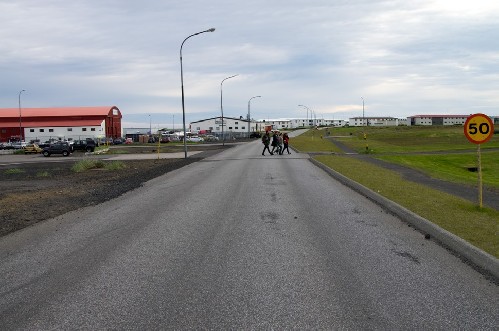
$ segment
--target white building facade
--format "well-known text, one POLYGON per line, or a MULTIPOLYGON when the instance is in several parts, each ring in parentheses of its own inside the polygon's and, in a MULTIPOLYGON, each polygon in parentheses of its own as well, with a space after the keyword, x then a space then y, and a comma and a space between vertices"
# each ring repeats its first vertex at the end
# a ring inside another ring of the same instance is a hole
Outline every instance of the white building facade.
POLYGON ((189 131, 194 134, 210 134, 221 137, 222 135, 222 130, 225 138, 233 138, 246 137, 250 133, 257 131, 261 131, 259 123, 253 120, 249 121, 243 118, 223 117, 223 129, 222 126, 222 116, 211 118, 189 123, 189 131))
POLYGON ((469 115, 414 115, 416 116, 411 116, 407 118, 407 125, 416 126, 421 125, 425 126, 438 125, 464 125, 469 115))
POLYGON ((352 126, 392 126, 405 125, 407 121, 403 120, 403 124, 398 118, 390 117, 352 117, 354 118, 349 118, 349 125, 352 126))

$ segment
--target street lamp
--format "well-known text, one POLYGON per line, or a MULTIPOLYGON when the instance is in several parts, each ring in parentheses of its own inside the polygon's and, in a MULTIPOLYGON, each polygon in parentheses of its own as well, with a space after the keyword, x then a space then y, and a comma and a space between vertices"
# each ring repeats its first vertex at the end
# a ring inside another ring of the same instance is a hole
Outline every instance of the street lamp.
POLYGON ((221 102, 221 111, 222 129, 222 138, 223 146, 225 145, 224 132, 224 128, 223 130, 224 124, 223 106, 223 92, 222 94, 223 83, 224 81, 235 77, 239 75, 237 74, 232 76, 224 78, 221 83, 220 86, 220 91, 221 99, 220 104, 221 102))
POLYGON ((26 92, 25 91, 24 89, 20 91, 18 97, 19 115, 19 137, 20 143, 22 140, 22 121, 21 104, 21 96, 22 92, 26 92))
POLYGON ((363 111, 363 119, 362 126, 364 126, 365 122, 364 107, 364 101, 363 97, 361 97, 362 101, 363 109, 362 107, 363 111))
POLYGON ((252 99, 256 98, 260 98, 262 96, 255 96, 251 98, 250 98, 248 102, 248 139, 250 136, 250 127, 251 123, 250 108, 250 103, 252 99))
POLYGON ((148 117, 149 115, 150 124, 150 128, 149 135, 152 135, 152 127, 151 120, 151 116, 149 113, 148 117))
POLYGON ((183 80, 183 76, 182 55, 182 49, 184 44, 187 40, 188 39, 194 36, 207 32, 214 32, 216 28, 210 28, 210 29, 193 34, 184 39, 184 40, 181 45, 180 50, 180 55, 181 75, 181 85, 182 101, 183 121, 183 126, 184 138, 183 136, 184 142, 184 150, 185 158, 187 158, 187 154, 186 135, 185 114, 184 93, 183 80))
POLYGON ((308 118, 308 111, 310 110, 312 112, 307 106, 302 105, 298 105, 299 107, 303 107, 307 109, 307 123, 306 121, 307 127, 309 125, 308 118))

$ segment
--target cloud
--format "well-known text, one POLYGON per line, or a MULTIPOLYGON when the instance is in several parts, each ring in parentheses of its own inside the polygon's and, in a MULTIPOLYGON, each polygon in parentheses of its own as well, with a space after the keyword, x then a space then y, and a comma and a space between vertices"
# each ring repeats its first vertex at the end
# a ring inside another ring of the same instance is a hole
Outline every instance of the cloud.
POLYGON ((224 109, 234 116, 245 115, 248 100, 255 95, 262 95, 251 110, 255 118, 280 118, 304 115, 298 104, 306 104, 318 113, 337 116, 358 116, 363 96, 371 115, 404 117, 420 113, 441 113, 449 109, 469 113, 478 108, 497 113, 499 73, 497 66, 499 47, 494 37, 499 28, 499 2, 486 0, 468 1, 425 0, 414 2, 386 0, 333 1, 329 0, 257 0, 249 2, 185 0, 181 2, 144 0, 140 2, 128 0, 47 1, 24 0, 10 1, 0 0, 1 39, 0 50, 0 107, 16 106, 18 90, 27 89, 22 102, 31 107, 114 104, 121 108, 125 119, 152 113, 169 117, 181 113, 180 48, 182 41, 192 34, 215 26, 216 32, 193 36, 183 45, 183 58, 186 112, 189 121, 216 115, 220 109, 220 82, 235 73, 238 77, 224 83, 224 109))

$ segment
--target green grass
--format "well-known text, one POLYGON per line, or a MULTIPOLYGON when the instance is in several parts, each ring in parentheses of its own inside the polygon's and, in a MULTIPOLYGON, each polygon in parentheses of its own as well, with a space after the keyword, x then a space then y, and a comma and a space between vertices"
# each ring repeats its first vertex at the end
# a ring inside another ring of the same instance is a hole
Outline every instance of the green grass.
POLYGON ((126 168, 126 166, 123 162, 119 161, 105 162, 101 160, 93 159, 86 159, 79 161, 72 166, 71 170, 74 172, 82 172, 93 169, 104 169, 112 171, 126 168))
MULTIPOLYGON (((451 150, 455 151, 476 149, 476 145, 469 142, 464 135, 464 130, 462 126, 441 126, 433 127, 411 126, 400 126, 396 127, 354 127, 332 128, 330 130, 332 136, 340 137, 339 140, 360 153, 364 153, 366 144, 369 146, 370 153, 392 153, 423 152, 444 151, 451 150), (367 139, 364 139, 365 132, 367 139)), ((499 135, 495 134, 489 142, 482 144, 481 149, 499 148, 499 135)))
POLYGON ((16 168, 10 168, 12 169, 8 169, 3 173, 8 174, 18 174, 26 172, 22 169, 16 168))
MULTIPOLYGON (((461 154, 447 154, 425 155, 386 155, 376 156, 376 158, 420 170, 435 178, 460 183, 473 185, 478 183, 478 176, 477 172, 472 172, 467 168, 477 167, 477 153, 463 153, 461 154)), ((499 189, 499 151, 481 152, 482 176, 483 185, 499 189)))
POLYGON ((318 161, 393 201, 421 216, 494 256, 499 257, 499 238, 497 234, 499 218, 499 211, 487 208, 478 209, 477 205, 460 198, 430 188, 423 185, 404 180, 398 173, 350 157, 335 155, 323 155, 315 157, 318 161))
POLYGON ((40 171, 42 172, 38 172, 36 175, 36 177, 50 177, 50 175, 48 171, 40 171))
POLYGON ((290 139, 290 145, 299 150, 303 152, 326 152, 341 153, 341 150, 334 144, 327 139, 323 138, 326 136, 326 130, 321 129, 317 130, 312 129, 296 137, 290 139))

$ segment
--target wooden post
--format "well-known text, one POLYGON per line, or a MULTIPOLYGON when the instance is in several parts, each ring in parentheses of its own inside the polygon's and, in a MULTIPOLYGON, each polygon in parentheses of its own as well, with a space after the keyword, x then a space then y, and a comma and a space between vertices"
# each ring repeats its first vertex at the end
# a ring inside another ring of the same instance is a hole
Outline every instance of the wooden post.
POLYGON ((479 207, 482 208, 483 206, 483 191, 482 189, 483 187, 481 163, 481 151, 480 144, 478 144, 478 169, 479 191, 479 207))

